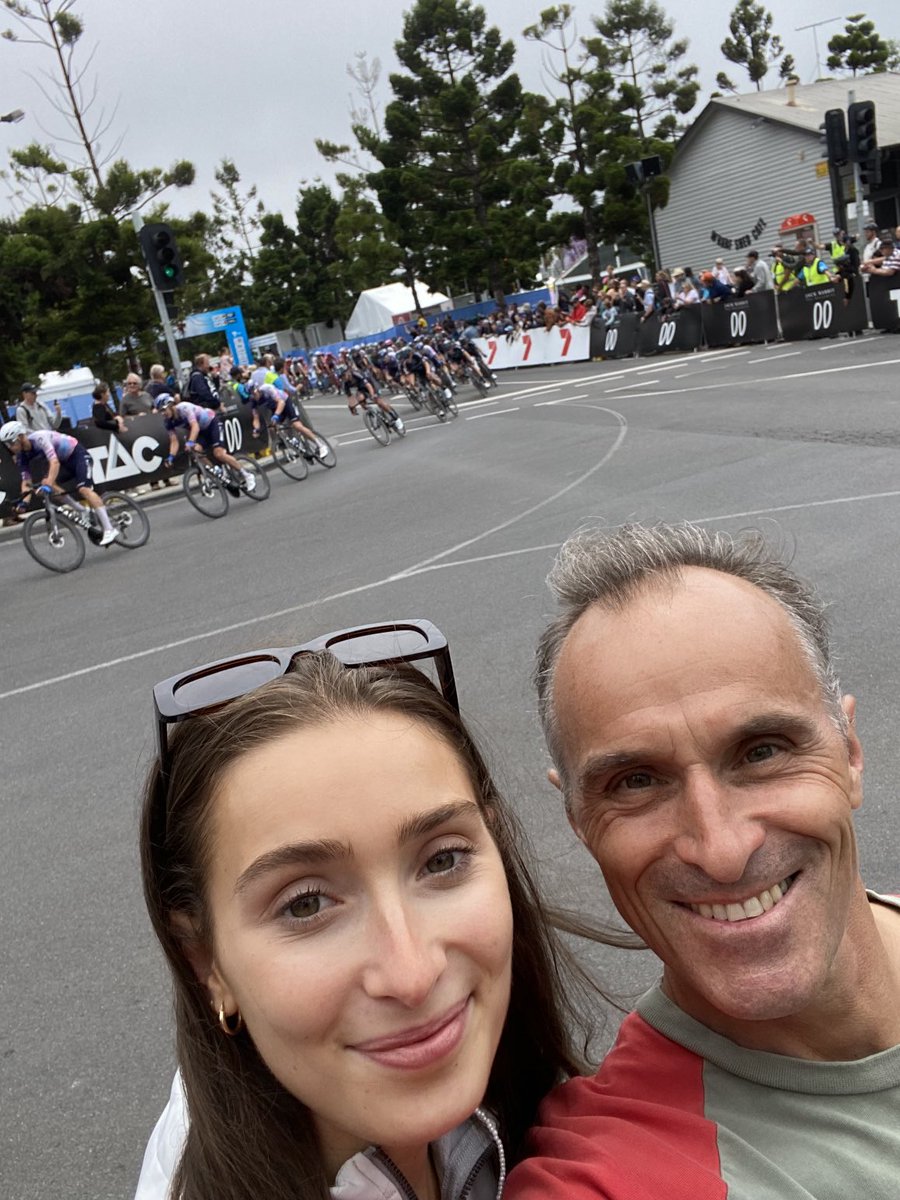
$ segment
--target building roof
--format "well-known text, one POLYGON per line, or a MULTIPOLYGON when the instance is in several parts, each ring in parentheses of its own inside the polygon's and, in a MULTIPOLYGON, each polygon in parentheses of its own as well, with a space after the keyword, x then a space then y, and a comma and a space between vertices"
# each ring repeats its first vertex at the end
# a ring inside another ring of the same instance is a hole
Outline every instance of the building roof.
POLYGON ((680 150, 718 110, 725 109, 744 113, 751 118, 775 121, 817 135, 826 110, 833 108, 847 109, 849 91, 854 91, 856 100, 874 101, 876 108, 876 123, 878 143, 882 146, 900 144, 900 72, 884 72, 850 78, 846 77, 825 79, 807 85, 797 84, 793 90, 795 103, 790 105, 790 89, 783 85, 774 89, 711 99, 679 143, 680 150))

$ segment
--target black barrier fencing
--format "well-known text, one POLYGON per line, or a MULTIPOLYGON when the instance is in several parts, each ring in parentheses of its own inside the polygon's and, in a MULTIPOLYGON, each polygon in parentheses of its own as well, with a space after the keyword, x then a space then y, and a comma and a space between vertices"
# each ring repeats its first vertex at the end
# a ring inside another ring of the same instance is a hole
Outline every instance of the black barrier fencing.
POLYGON ((900 275, 892 277, 882 276, 871 276, 868 281, 868 291, 873 325, 878 329, 888 332, 900 332, 900 275))
MULTIPOLYGON (((180 473, 187 466, 187 455, 181 448, 171 471, 165 467, 165 459, 169 451, 169 435, 164 426, 162 417, 154 413, 130 419, 127 429, 121 433, 99 429, 91 423, 80 424, 71 433, 88 451, 92 460, 92 472, 95 489, 102 494, 106 490, 127 490, 180 473)), ((247 405, 224 407, 219 411, 224 446, 230 452, 253 452, 265 443, 252 438, 250 409, 247 405)), ((10 516, 13 504, 20 494, 20 480, 17 468, 7 448, 0 450, 0 516, 10 516)), ((36 459, 32 465, 36 478, 47 468, 43 459, 36 459)))
POLYGON ((689 354, 703 346, 719 348, 774 341, 780 337, 785 341, 808 340, 861 332, 869 326, 865 290, 867 286, 874 329, 900 332, 900 278, 873 276, 864 282, 860 277, 852 280, 849 295, 841 283, 828 283, 808 288, 798 286, 785 293, 766 292, 686 307, 671 316, 642 319, 639 314, 624 314, 617 323, 607 328, 599 318, 591 332, 591 358, 618 359, 637 355, 641 357, 671 351, 689 354))
POLYGON ((867 326, 865 308, 861 288, 855 288, 854 293, 859 292, 859 299, 855 304, 849 303, 843 285, 839 283, 826 283, 808 287, 797 287, 779 294, 778 303, 782 336, 785 341, 805 340, 836 337, 840 333, 860 330, 867 326))
POLYGON ((691 352, 699 347, 702 333, 700 305, 683 308, 672 314, 663 317, 653 314, 641 323, 638 341, 638 352, 641 357, 667 352, 691 352))
POLYGON ((778 335, 778 322, 774 292, 769 291, 756 294, 750 293, 743 297, 736 297, 701 306, 703 336, 707 346, 715 348, 766 342, 776 340, 778 335))

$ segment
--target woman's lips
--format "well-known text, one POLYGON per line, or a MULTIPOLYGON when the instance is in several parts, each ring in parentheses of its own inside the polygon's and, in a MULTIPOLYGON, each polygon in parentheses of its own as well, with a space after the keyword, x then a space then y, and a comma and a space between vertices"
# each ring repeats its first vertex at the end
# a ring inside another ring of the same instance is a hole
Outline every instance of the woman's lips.
POLYGON ((354 1044, 349 1048, 384 1066, 397 1069, 415 1070, 429 1066, 444 1058, 456 1049, 463 1037, 469 1013, 469 996, 434 1021, 385 1037, 354 1044))

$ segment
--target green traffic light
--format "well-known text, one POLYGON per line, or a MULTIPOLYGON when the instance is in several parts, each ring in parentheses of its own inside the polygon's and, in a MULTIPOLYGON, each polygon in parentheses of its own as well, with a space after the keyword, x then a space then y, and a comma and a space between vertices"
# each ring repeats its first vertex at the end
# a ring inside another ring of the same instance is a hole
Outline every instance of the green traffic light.
POLYGON ((163 268, 163 274, 168 278, 173 278, 176 274, 174 266, 168 265, 163 268))

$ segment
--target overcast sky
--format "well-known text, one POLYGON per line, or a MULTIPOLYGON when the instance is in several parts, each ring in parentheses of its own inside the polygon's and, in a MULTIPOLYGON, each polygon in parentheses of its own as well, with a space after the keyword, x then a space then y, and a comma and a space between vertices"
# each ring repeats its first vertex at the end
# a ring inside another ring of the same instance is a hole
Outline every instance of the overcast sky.
MULTIPOLYGON (((214 0, 83 0, 75 6, 86 26, 79 50, 82 63, 92 47, 100 99, 108 110, 119 105, 106 145, 122 137, 120 153, 133 167, 164 166, 186 157, 198 168, 194 187, 170 193, 172 210, 180 214, 209 207, 214 168, 224 155, 234 159, 245 183, 255 182, 267 207, 292 214, 299 182, 333 178, 333 170, 315 150, 315 137, 341 142, 349 139, 349 96, 354 86, 345 69, 358 49, 382 62, 381 104, 391 99, 387 76, 397 65, 393 50, 409 0, 214 0)), ((0 113, 22 107, 28 115, 19 125, 0 124, 0 159, 5 165, 8 149, 37 140, 46 143, 61 124, 28 74, 52 68, 51 55, 35 46, 0 42, 0 113)), ((734 0, 672 0, 663 6, 674 23, 676 36, 690 39, 690 60, 699 63, 705 98, 721 68, 746 81, 719 53, 734 0)), ((487 15, 518 47, 516 68, 529 90, 547 89, 538 47, 520 36, 549 0, 486 0, 487 15)), ((794 29, 839 13, 815 0, 771 3, 776 29, 797 61, 802 83, 817 76, 813 32, 794 29)), ((900 7, 895 0, 869 0, 866 9, 882 36, 900 39, 900 7)), ((579 33, 591 32, 591 14, 602 10, 602 2, 577 2, 579 33)), ((820 61, 825 61, 827 39, 844 27, 842 18, 817 29, 820 61)), ((0 29, 14 24, 0 8, 0 29)), ((8 208, 0 189, 0 210, 8 208)))

